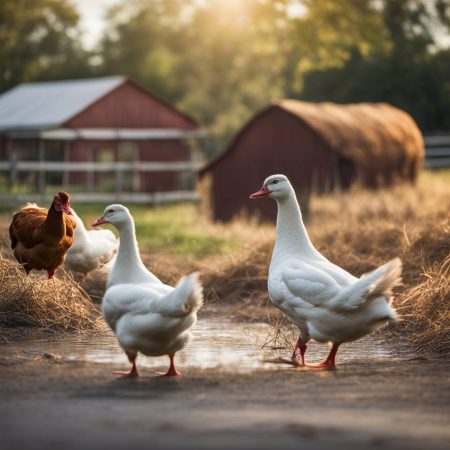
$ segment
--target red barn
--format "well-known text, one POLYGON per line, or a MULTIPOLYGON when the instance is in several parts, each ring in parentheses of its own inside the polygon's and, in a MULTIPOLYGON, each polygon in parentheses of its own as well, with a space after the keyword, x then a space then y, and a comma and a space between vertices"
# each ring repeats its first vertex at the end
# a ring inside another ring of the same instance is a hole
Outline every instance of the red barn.
POLYGON ((92 193, 136 194, 134 198, 149 198, 141 194, 180 192, 192 189, 194 164, 189 141, 203 137, 195 121, 157 96, 124 77, 117 76, 104 78, 42 82, 19 85, 0 96, 0 169, 9 178, 10 184, 28 187, 34 192, 44 192, 48 186, 68 186, 92 193))
POLYGON ((414 181, 423 161, 424 149, 422 136, 413 119, 405 112, 386 104, 360 104, 340 105, 329 103, 314 104, 295 100, 283 100, 266 108, 254 116, 238 133, 226 151, 199 172, 199 187, 203 209, 215 220, 228 221, 242 213, 255 214, 267 219, 274 219, 276 207, 270 202, 249 202, 248 195, 258 189, 265 178, 271 174, 282 173, 288 176, 297 191, 301 202, 306 205, 311 192, 327 192, 337 187, 345 189, 355 182, 370 187, 387 185, 399 180, 414 181))

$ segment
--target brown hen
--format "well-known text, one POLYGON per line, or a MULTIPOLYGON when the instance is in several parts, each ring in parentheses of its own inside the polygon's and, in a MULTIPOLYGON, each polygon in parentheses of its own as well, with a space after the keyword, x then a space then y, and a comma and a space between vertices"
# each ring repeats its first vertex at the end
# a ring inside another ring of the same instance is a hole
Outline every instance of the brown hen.
POLYGON ((27 274, 33 269, 38 270, 46 270, 49 279, 53 276, 55 270, 63 263, 65 254, 72 244, 74 239, 75 220, 71 218, 70 197, 66 192, 59 192, 54 198, 49 210, 32 205, 26 206, 14 215, 9 230, 11 247, 16 258, 23 266, 27 274))

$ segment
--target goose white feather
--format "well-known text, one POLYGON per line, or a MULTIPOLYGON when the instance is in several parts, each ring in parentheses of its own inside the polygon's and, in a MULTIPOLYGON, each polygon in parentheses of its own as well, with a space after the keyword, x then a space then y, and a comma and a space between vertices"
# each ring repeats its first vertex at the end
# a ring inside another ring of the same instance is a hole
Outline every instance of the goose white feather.
POLYGON ((329 358, 319 367, 334 367, 334 357, 339 344, 359 339, 398 317, 392 306, 392 290, 400 281, 402 265, 398 258, 358 278, 332 263, 316 250, 310 240, 302 219, 301 213, 294 190, 285 175, 272 175, 266 179, 260 191, 252 194, 251 198, 267 197, 272 198, 277 202, 278 209, 276 231, 276 241, 269 269, 268 288, 271 302, 286 314, 287 318, 299 328, 300 337, 291 360, 293 364, 304 365, 304 354, 307 342, 312 338, 319 342, 332 342, 334 346, 329 358), (301 361, 298 361, 297 350, 300 350, 301 361))
POLYGON ((64 268, 73 272, 87 273, 103 267, 111 261, 116 253, 118 246, 118 242, 116 236, 109 230, 104 229, 92 230, 87 230, 82 220, 72 208, 72 216, 75 220, 77 224, 74 235, 74 242, 66 255, 64 263, 64 268))
POLYGON ((134 220, 126 207, 122 205, 110 205, 105 210, 104 215, 93 224, 110 223, 119 230, 120 242, 117 258, 110 273, 105 294, 103 298, 102 307, 105 320, 115 334, 120 345, 124 350, 133 366, 131 371, 125 376, 137 376, 135 361, 138 352, 148 356, 170 355, 172 365, 166 375, 177 375, 173 360, 174 354, 185 346, 191 338, 190 330, 197 321, 197 312, 203 303, 202 288, 196 272, 181 278, 175 287, 164 284, 144 266, 140 256, 135 234, 134 220))

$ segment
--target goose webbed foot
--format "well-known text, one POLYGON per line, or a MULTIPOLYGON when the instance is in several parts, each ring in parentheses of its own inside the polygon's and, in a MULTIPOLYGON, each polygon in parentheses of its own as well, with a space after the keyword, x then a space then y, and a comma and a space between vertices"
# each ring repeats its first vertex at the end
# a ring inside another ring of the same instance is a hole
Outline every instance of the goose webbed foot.
POLYGON ((295 367, 306 367, 305 358, 305 354, 307 347, 306 343, 299 337, 299 338, 294 348, 294 350, 290 359, 284 358, 278 358, 266 360, 264 361, 277 364, 287 364, 291 365, 295 367))
POLYGON ((132 368, 129 372, 123 371, 114 371, 113 373, 123 378, 135 378, 139 376, 136 365, 136 361, 137 353, 132 352, 130 351, 126 351, 127 356, 129 360, 132 364, 132 368))
POLYGON ((296 362, 298 366, 302 366, 302 367, 306 366, 305 359, 305 353, 307 349, 307 345, 306 344, 302 339, 303 338, 299 337, 291 357, 291 361, 296 362), (298 355, 299 353, 300 359, 299 361, 298 355))
POLYGON ((118 375, 123 378, 135 378, 139 376, 135 363, 133 363, 133 365, 130 371, 129 372, 123 371, 114 371, 113 373, 116 375, 118 375))
POLYGON ((279 357, 281 358, 269 359, 265 359, 264 362, 272 363, 277 364, 287 364, 291 365, 295 367, 302 367, 302 362, 297 359, 287 358, 283 358, 279 357))
POLYGON ((174 354, 170 354, 172 355, 169 355, 170 361, 170 366, 167 372, 155 372, 155 375, 160 376, 168 376, 166 377, 173 376, 178 376, 182 374, 175 368, 174 359, 174 354))
POLYGON ((336 364, 335 360, 336 354, 340 345, 339 343, 333 343, 333 345, 327 358, 324 362, 317 364, 308 364, 307 367, 310 368, 315 369, 332 370, 336 369, 336 364))

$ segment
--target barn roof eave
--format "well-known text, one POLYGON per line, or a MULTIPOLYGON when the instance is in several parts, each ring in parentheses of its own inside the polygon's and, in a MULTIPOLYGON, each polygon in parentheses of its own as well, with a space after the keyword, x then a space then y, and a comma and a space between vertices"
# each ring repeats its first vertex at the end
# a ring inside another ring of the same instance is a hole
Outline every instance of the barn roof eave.
POLYGON ((261 110, 249 120, 246 123, 238 132, 233 138, 227 146, 225 150, 214 158, 198 171, 198 175, 201 177, 212 169, 219 163, 226 158, 240 138, 244 133, 257 119, 270 110, 275 107, 282 109, 277 103, 272 103, 266 107, 261 110))

